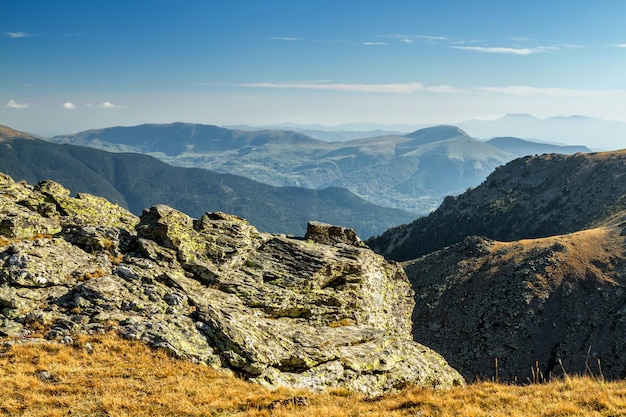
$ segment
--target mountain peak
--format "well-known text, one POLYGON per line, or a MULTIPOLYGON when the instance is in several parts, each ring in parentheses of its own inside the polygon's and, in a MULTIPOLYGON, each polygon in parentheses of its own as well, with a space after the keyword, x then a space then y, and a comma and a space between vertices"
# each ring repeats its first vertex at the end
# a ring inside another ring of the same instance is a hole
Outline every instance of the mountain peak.
POLYGON ((465 136, 469 137, 469 135, 461 129, 455 126, 447 125, 440 125, 421 129, 405 135, 406 137, 418 140, 422 144, 437 142, 461 136, 465 136))
POLYGON ((514 114, 509 113, 504 116, 500 119, 528 119, 537 120, 538 118, 530 114, 518 114, 512 113, 514 114))

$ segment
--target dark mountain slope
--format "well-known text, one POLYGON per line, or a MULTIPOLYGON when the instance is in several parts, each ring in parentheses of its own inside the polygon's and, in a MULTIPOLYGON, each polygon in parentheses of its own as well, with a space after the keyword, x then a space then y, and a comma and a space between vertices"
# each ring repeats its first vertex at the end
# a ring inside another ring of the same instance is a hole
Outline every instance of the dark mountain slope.
POLYGON ((483 184, 456 197, 447 197, 436 211, 407 225, 394 228, 366 242, 376 251, 394 260, 406 260, 415 258, 461 241, 467 236, 478 235, 505 241, 549 236, 573 232, 617 221, 615 216, 622 216, 626 207, 626 150, 613 152, 567 155, 550 154, 517 159, 495 170, 483 184))
POLYGON ((562 376, 564 371, 571 375, 592 373, 608 379, 626 379, 626 222, 620 225, 601 227, 553 237, 504 242, 474 237, 452 246, 402 264, 415 291, 416 307, 413 312, 413 338, 441 353, 469 381, 496 378, 496 366, 500 381, 523 383, 562 376))
POLYGON ((240 176, 220 174, 202 169, 173 167, 151 157, 137 154, 111 153, 84 147, 68 145, 58 145, 32 138, 22 139, 17 135, 0 141, 0 171, 4 172, 17 180, 25 180, 32 183, 47 179, 51 179, 62 183, 74 192, 86 192, 104 197, 138 214, 145 208, 158 203, 167 204, 191 215, 198 217, 207 211, 222 211, 235 214, 245 218, 260 229, 276 233, 304 235, 307 221, 315 220, 354 228, 360 236, 366 237, 382 232, 388 227, 409 221, 414 216, 401 210, 383 208, 366 202, 344 189, 332 188, 321 190, 311 190, 292 187, 275 187, 259 183, 240 176))

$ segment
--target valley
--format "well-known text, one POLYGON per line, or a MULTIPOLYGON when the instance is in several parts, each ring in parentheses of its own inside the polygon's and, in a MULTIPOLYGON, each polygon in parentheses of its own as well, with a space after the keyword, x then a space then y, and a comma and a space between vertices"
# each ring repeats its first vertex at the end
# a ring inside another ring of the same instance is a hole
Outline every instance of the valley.
MULTIPOLYGON (((327 142, 309 137, 301 133, 277 130, 233 130, 207 125, 176 123, 172 124, 106 128, 50 138, 51 142, 92 147, 114 152, 132 152, 148 154, 176 166, 204 168, 220 173, 234 174, 275 186, 295 186, 313 189, 332 187, 344 188, 371 203, 386 207, 402 209, 422 216, 437 208, 445 196, 459 194, 469 187, 477 186, 497 167, 513 159, 522 152, 518 143, 511 149, 511 138, 493 142, 485 142, 474 139, 458 128, 451 126, 438 126, 421 129, 411 133, 386 135, 338 142, 327 142)), ((523 152, 540 153, 545 151, 571 153, 589 150, 584 147, 551 146, 524 140, 523 152)))

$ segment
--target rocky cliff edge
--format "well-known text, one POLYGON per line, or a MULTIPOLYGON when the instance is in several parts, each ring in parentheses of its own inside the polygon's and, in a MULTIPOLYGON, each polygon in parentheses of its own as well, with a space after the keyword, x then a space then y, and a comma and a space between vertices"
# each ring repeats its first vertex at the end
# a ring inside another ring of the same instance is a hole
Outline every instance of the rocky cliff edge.
POLYGON ((207 213, 197 220, 162 204, 147 209, 140 218, 101 198, 83 193, 74 198, 62 185, 49 181, 32 186, 0 173, 0 334, 11 343, 43 332, 45 338, 70 343, 75 334, 112 331, 168 351, 175 356, 228 369, 270 387, 287 386, 314 389, 344 387, 373 396, 411 384, 443 388, 464 383, 462 377, 437 353, 411 340, 413 293, 402 267, 373 253, 348 229, 311 222, 305 239, 261 233, 243 219, 223 213, 207 213))

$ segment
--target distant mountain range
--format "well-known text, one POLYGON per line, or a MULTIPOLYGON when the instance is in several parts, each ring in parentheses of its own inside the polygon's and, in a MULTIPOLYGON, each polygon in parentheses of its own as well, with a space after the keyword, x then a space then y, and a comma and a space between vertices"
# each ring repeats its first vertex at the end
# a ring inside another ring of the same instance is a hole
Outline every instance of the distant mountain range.
MULTIPOLYGON (((0 171, 9 175, 17 181, 22 180, 32 183, 49 179, 62 183, 74 193, 83 192, 102 196, 138 214, 145 208, 161 202, 199 218, 205 211, 223 211, 244 217, 261 230, 303 236, 306 230, 307 221, 314 220, 354 228, 362 238, 381 233, 389 227, 411 221, 416 216, 401 210, 385 208, 366 202, 347 190, 336 187, 319 190, 313 190, 295 187, 276 187, 260 183, 240 176, 220 174, 204 169, 174 167, 149 156, 129 153, 112 153, 80 146, 54 144, 0 125, 0 171)), ((180 144, 173 142, 170 149, 177 149, 180 144)), ((163 151, 169 151, 164 141, 163 151)))
POLYGON ((542 119, 526 114, 509 114, 499 119, 493 120, 472 120, 460 123, 457 125, 474 137, 486 139, 505 136, 513 136, 526 139, 553 142, 560 144, 585 144, 595 150, 615 150, 624 148, 626 144, 626 123, 576 115, 565 117, 553 117, 542 119))
MULTIPOLYGON (((560 145, 583 145, 595 150, 617 150, 626 146, 626 123, 579 115, 563 116, 540 118, 527 114, 509 114, 494 120, 471 120, 451 123, 467 132, 470 136, 483 140, 487 140, 496 137, 515 137, 541 143, 550 143, 560 145)), ((283 123, 264 126, 249 126, 245 125, 229 126, 229 128, 247 130, 288 130, 300 132, 317 139, 329 141, 343 141, 351 139, 364 138, 390 134, 403 134, 434 125, 385 124, 375 123, 354 123, 331 126, 327 126, 319 124, 307 124, 283 123)))
POLYGON ((321 125, 302 125, 286 123, 281 124, 262 126, 236 125, 224 126, 226 128, 236 130, 254 131, 267 130, 286 130, 301 133, 310 137, 328 142, 342 142, 350 140, 376 137, 388 135, 399 135, 415 129, 411 129, 404 125, 398 126, 389 126, 379 127, 359 124, 335 126, 330 127, 321 125), (401 130, 393 129, 400 128, 401 130))
POLYGON ((572 154, 580 152, 587 153, 592 151, 584 146, 576 146, 558 145, 546 143, 540 143, 513 137, 496 137, 486 142, 504 151, 512 154, 517 157, 521 157, 529 155, 551 153, 572 154))
MULTIPOLYGON (((472 138, 459 128, 451 126, 437 126, 423 129, 404 135, 395 134, 331 143, 315 139, 298 132, 278 130, 253 131, 228 129, 215 126, 179 123, 158 125, 153 124, 130 127, 114 127, 54 137, 50 141, 91 147, 117 152, 134 152, 152 155, 172 165, 203 168, 219 172, 239 175, 274 186, 295 186, 317 189, 332 187, 346 188, 365 200, 378 205, 409 210, 417 214, 425 214, 435 209, 446 195, 458 194, 468 188, 480 184, 493 169, 519 156, 520 146, 509 140, 487 143, 472 138)), ((525 141, 524 146, 529 153, 539 153, 545 149, 545 145, 525 141)), ((550 151, 569 152, 573 149, 553 147, 550 151)))

